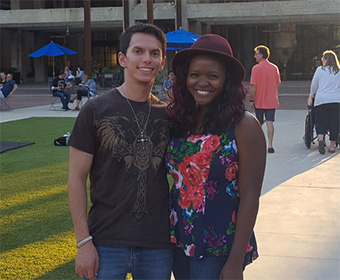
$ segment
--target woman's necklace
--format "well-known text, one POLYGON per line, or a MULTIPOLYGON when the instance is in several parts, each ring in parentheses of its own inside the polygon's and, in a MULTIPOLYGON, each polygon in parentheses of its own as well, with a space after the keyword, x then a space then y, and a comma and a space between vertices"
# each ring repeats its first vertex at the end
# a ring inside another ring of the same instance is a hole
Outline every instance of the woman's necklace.
POLYGON ((132 105, 129 100, 126 96, 125 93, 123 85, 121 88, 122 90, 121 92, 124 98, 125 98, 131 109, 135 118, 135 120, 137 124, 140 134, 139 138, 137 140, 138 142, 142 142, 143 143, 149 139, 145 137, 145 133, 148 121, 149 121, 149 119, 151 111, 151 100, 149 103, 149 109, 148 113, 143 129, 142 128, 139 120, 137 117, 137 115, 134 110, 132 106, 132 105))

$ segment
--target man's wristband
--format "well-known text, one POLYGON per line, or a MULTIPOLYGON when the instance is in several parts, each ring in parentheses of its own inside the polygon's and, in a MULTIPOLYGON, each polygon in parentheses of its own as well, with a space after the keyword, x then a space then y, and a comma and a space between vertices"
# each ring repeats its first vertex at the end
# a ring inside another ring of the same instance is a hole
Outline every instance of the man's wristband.
POLYGON ((79 248, 87 243, 94 238, 92 236, 88 236, 88 237, 78 243, 77 243, 76 247, 79 248))
POLYGON ((252 100, 249 100, 249 102, 254 102, 253 98, 252 100))

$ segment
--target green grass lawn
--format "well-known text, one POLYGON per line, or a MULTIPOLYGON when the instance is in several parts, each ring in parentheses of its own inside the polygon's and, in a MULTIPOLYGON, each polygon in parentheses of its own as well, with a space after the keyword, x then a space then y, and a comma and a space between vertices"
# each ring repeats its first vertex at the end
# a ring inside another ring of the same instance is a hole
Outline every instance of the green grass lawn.
POLYGON ((0 154, 0 177, 1 181, 0 194, 0 254, 0 279, 81 279, 74 273, 74 258, 76 250, 72 223, 68 208, 67 191, 68 163, 68 147, 62 147, 54 146, 53 141, 67 132, 71 132, 76 118, 31 118, 23 120, 14 121, 0 124, 0 141, 29 142, 34 142, 34 144, 0 154))
MULTIPOLYGON (((36 279, 67 280, 80 279, 74 270, 74 259, 76 252, 75 241, 72 222, 68 207, 67 190, 68 164, 68 147, 54 146, 53 140, 72 130, 76 118, 32 118, 23 120, 14 121, 0 124, 0 141, 27 142, 34 142, 34 144, 0 154, 0 280, 23 280, 36 279)), ((169 181, 173 182, 172 178, 168 177, 169 181)))

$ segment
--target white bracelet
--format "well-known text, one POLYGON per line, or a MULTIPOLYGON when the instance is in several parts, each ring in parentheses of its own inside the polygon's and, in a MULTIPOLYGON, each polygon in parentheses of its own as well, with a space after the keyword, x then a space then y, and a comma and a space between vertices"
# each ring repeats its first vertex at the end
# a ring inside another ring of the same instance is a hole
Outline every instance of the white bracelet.
POLYGON ((76 247, 79 248, 87 243, 94 238, 92 236, 88 236, 88 237, 78 243, 77 243, 76 247))

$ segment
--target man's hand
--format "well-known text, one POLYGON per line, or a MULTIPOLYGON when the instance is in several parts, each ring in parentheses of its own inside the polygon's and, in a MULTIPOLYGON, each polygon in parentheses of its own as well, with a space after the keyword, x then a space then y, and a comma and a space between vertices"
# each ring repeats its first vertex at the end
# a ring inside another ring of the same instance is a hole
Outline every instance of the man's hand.
POLYGON ((250 102, 250 109, 253 110, 254 110, 254 101, 250 102))
POLYGON ((249 91, 249 95, 250 109, 253 110, 254 110, 254 101, 256 93, 256 85, 250 85, 249 91))
POLYGON ((90 242, 89 242, 78 249, 75 260, 75 265, 76 273, 82 278, 84 278, 92 280, 96 279, 99 266, 99 257, 96 249, 91 240, 90 242))

